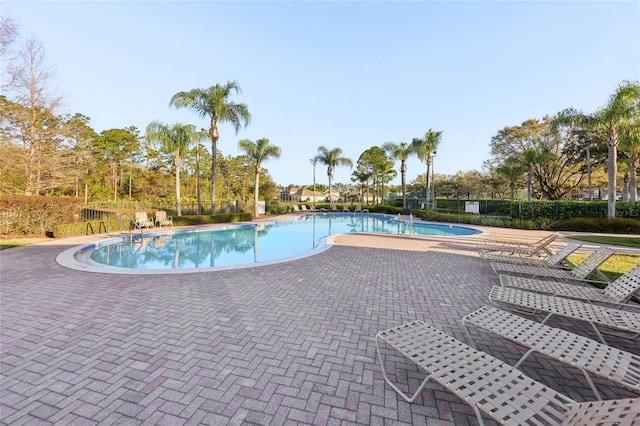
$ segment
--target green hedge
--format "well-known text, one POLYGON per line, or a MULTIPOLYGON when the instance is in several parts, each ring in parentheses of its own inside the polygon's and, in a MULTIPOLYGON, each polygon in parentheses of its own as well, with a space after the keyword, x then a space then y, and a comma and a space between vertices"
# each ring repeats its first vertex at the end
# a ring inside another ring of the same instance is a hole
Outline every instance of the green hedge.
MULTIPOLYGON (((545 217, 555 221, 559 221, 577 218, 607 218, 608 214, 608 202, 605 200, 597 200, 593 201, 512 201, 509 213, 514 219, 533 219, 541 217, 545 217)), ((616 218, 635 217, 640 217, 640 203, 624 201, 616 201, 616 218)))
POLYGON ((620 218, 606 219, 590 218, 575 218, 556 223, 552 228, 553 230, 574 231, 622 234, 640 234, 640 220, 636 219, 620 218))
POLYGON ((57 197, 0 195, 0 235, 38 235, 43 236, 47 233, 52 233, 57 225, 76 222, 80 220, 80 210, 82 203, 80 199, 65 197, 57 197))

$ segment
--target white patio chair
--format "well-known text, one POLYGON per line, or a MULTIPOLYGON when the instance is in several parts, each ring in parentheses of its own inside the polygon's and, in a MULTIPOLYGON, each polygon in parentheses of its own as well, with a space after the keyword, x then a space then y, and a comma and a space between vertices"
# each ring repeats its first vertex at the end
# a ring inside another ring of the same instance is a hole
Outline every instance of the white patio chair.
POLYGON ((552 242, 556 240, 560 235, 557 233, 552 233, 537 241, 529 244, 515 241, 503 240, 493 240, 477 247, 478 250, 482 250, 486 252, 495 251, 493 252, 508 253, 524 256, 531 256, 550 255, 553 253, 549 248, 552 242))
POLYGON ((640 314, 632 312, 586 303, 571 299, 530 292, 498 285, 491 288, 489 300, 498 304, 503 304, 526 313, 535 313, 540 312, 548 314, 541 323, 545 324, 554 314, 560 316, 589 323, 602 343, 607 344, 598 326, 604 326, 609 333, 623 337, 634 339, 640 334, 640 314), (624 333, 614 332, 615 329, 624 333))
POLYGON ((595 410, 604 420, 614 419, 628 425, 640 419, 640 405, 637 399, 626 399, 584 403, 578 403, 547 386, 530 378, 515 368, 483 352, 476 350, 421 321, 414 321, 378 333, 375 337, 376 349, 384 380, 407 402, 414 402, 429 381, 434 380, 472 407, 480 424, 484 425, 482 413, 504 425, 542 424, 547 425, 585 425, 584 420, 592 417, 595 410), (428 374, 413 395, 408 396, 391 381, 386 371, 380 348, 380 341, 385 343, 428 374))
POLYGON ((477 328, 497 335, 528 349, 521 359, 513 367, 518 368, 534 352, 539 353, 556 360, 580 369, 583 373, 597 398, 602 399, 589 374, 605 378, 640 394, 640 356, 605 345, 579 335, 542 324, 505 311, 488 306, 485 306, 462 318, 462 323, 470 342, 473 341, 467 326, 471 325, 477 328))
POLYGON ((577 242, 570 242, 569 244, 545 258, 496 254, 492 252, 487 252, 483 250, 479 250, 481 257, 488 262, 511 263, 523 265, 553 267, 561 267, 566 264, 570 266, 575 266, 568 259, 568 257, 582 246, 582 244, 577 242))
POLYGON ((155 222, 155 226, 159 226, 160 227, 165 226, 169 226, 173 227, 173 224, 172 217, 167 215, 166 211, 158 210, 160 211, 156 211, 155 222))
POLYGON ((588 301, 616 304, 624 304, 630 300, 636 291, 640 291, 640 262, 637 265, 602 289, 590 285, 591 281, 585 280, 583 284, 577 283, 565 283, 554 281, 549 281, 510 275, 500 275, 500 282, 502 286, 511 287, 533 292, 542 293, 588 301))
POLYGON ((154 221, 149 218, 147 212, 135 212, 135 223, 138 228, 153 228, 154 226, 154 221))
POLYGON ((598 267, 602 265, 605 261, 616 252, 609 247, 601 246, 593 252, 582 262, 574 268, 569 270, 558 268, 535 266, 522 265, 510 263, 504 263, 490 262, 492 268, 498 276, 502 273, 526 275, 534 277, 548 277, 564 281, 575 280, 585 280, 595 274, 607 282, 611 281, 606 276, 598 271, 598 267))

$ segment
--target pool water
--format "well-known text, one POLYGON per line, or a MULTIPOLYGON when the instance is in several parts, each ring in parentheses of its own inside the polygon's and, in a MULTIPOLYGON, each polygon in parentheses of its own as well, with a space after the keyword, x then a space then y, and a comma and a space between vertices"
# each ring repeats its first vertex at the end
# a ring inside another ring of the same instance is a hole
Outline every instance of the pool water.
POLYGON ((434 224, 411 224, 399 221, 394 216, 374 214, 339 214, 331 213, 303 215, 294 219, 253 225, 239 225, 215 228, 148 233, 141 238, 123 238, 107 241, 97 246, 92 245, 79 250, 75 256, 76 260, 89 258, 91 262, 112 267, 140 270, 183 270, 237 266, 287 260, 307 254, 311 254, 326 248, 325 241, 329 235, 359 232, 371 232, 389 234, 412 234, 428 236, 459 236, 476 234, 480 231, 464 227, 434 224))

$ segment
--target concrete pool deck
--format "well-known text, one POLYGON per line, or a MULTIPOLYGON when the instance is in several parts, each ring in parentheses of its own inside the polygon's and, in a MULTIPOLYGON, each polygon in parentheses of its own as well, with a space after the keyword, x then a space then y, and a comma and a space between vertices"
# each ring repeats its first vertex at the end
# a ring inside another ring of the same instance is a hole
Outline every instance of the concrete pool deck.
MULTIPOLYGON (((489 266, 479 258, 473 246, 486 239, 506 238, 533 242, 548 232, 476 227, 488 232, 481 236, 436 238, 364 234, 336 235, 332 248, 307 258, 259 267, 188 274, 118 275, 83 272, 62 267, 55 260, 60 251, 104 237, 80 237, 0 251, 0 424, 31 424, 177 424, 407 424, 454 425, 478 424, 471 407, 431 382, 413 404, 406 403, 384 382, 376 358, 373 338, 378 331, 418 318, 466 342, 459 318, 488 303, 488 290, 499 281, 489 266)), ((527 374, 577 400, 595 400, 582 372, 542 357, 533 355, 521 368, 527 374)), ((476 336, 481 349, 513 364, 525 351, 499 338, 480 333, 476 336)), ((423 375, 400 357, 389 357, 386 364, 401 386, 415 389, 423 375)), ((604 379, 593 379, 605 399, 639 396, 604 379)), ((584 324, 557 319, 550 324, 594 337, 584 324)), ((640 354, 638 341, 610 338, 611 345, 640 354)))

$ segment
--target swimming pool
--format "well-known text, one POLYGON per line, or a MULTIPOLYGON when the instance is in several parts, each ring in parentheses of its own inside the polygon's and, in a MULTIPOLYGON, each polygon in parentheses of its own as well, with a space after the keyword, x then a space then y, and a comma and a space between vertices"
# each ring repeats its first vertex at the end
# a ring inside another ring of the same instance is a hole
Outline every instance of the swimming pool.
POLYGON ((481 232, 471 228, 450 225, 411 223, 399 220, 395 216, 376 214, 342 214, 331 213, 302 215, 292 219, 257 224, 231 225, 213 228, 190 229, 147 233, 142 236, 116 238, 70 250, 58 256, 58 263, 77 269, 114 273, 157 273, 190 272, 213 268, 226 269, 286 261, 315 254, 328 248, 325 240, 332 235, 357 232, 369 232, 389 234, 411 234, 427 236, 460 236, 477 234, 481 232))

